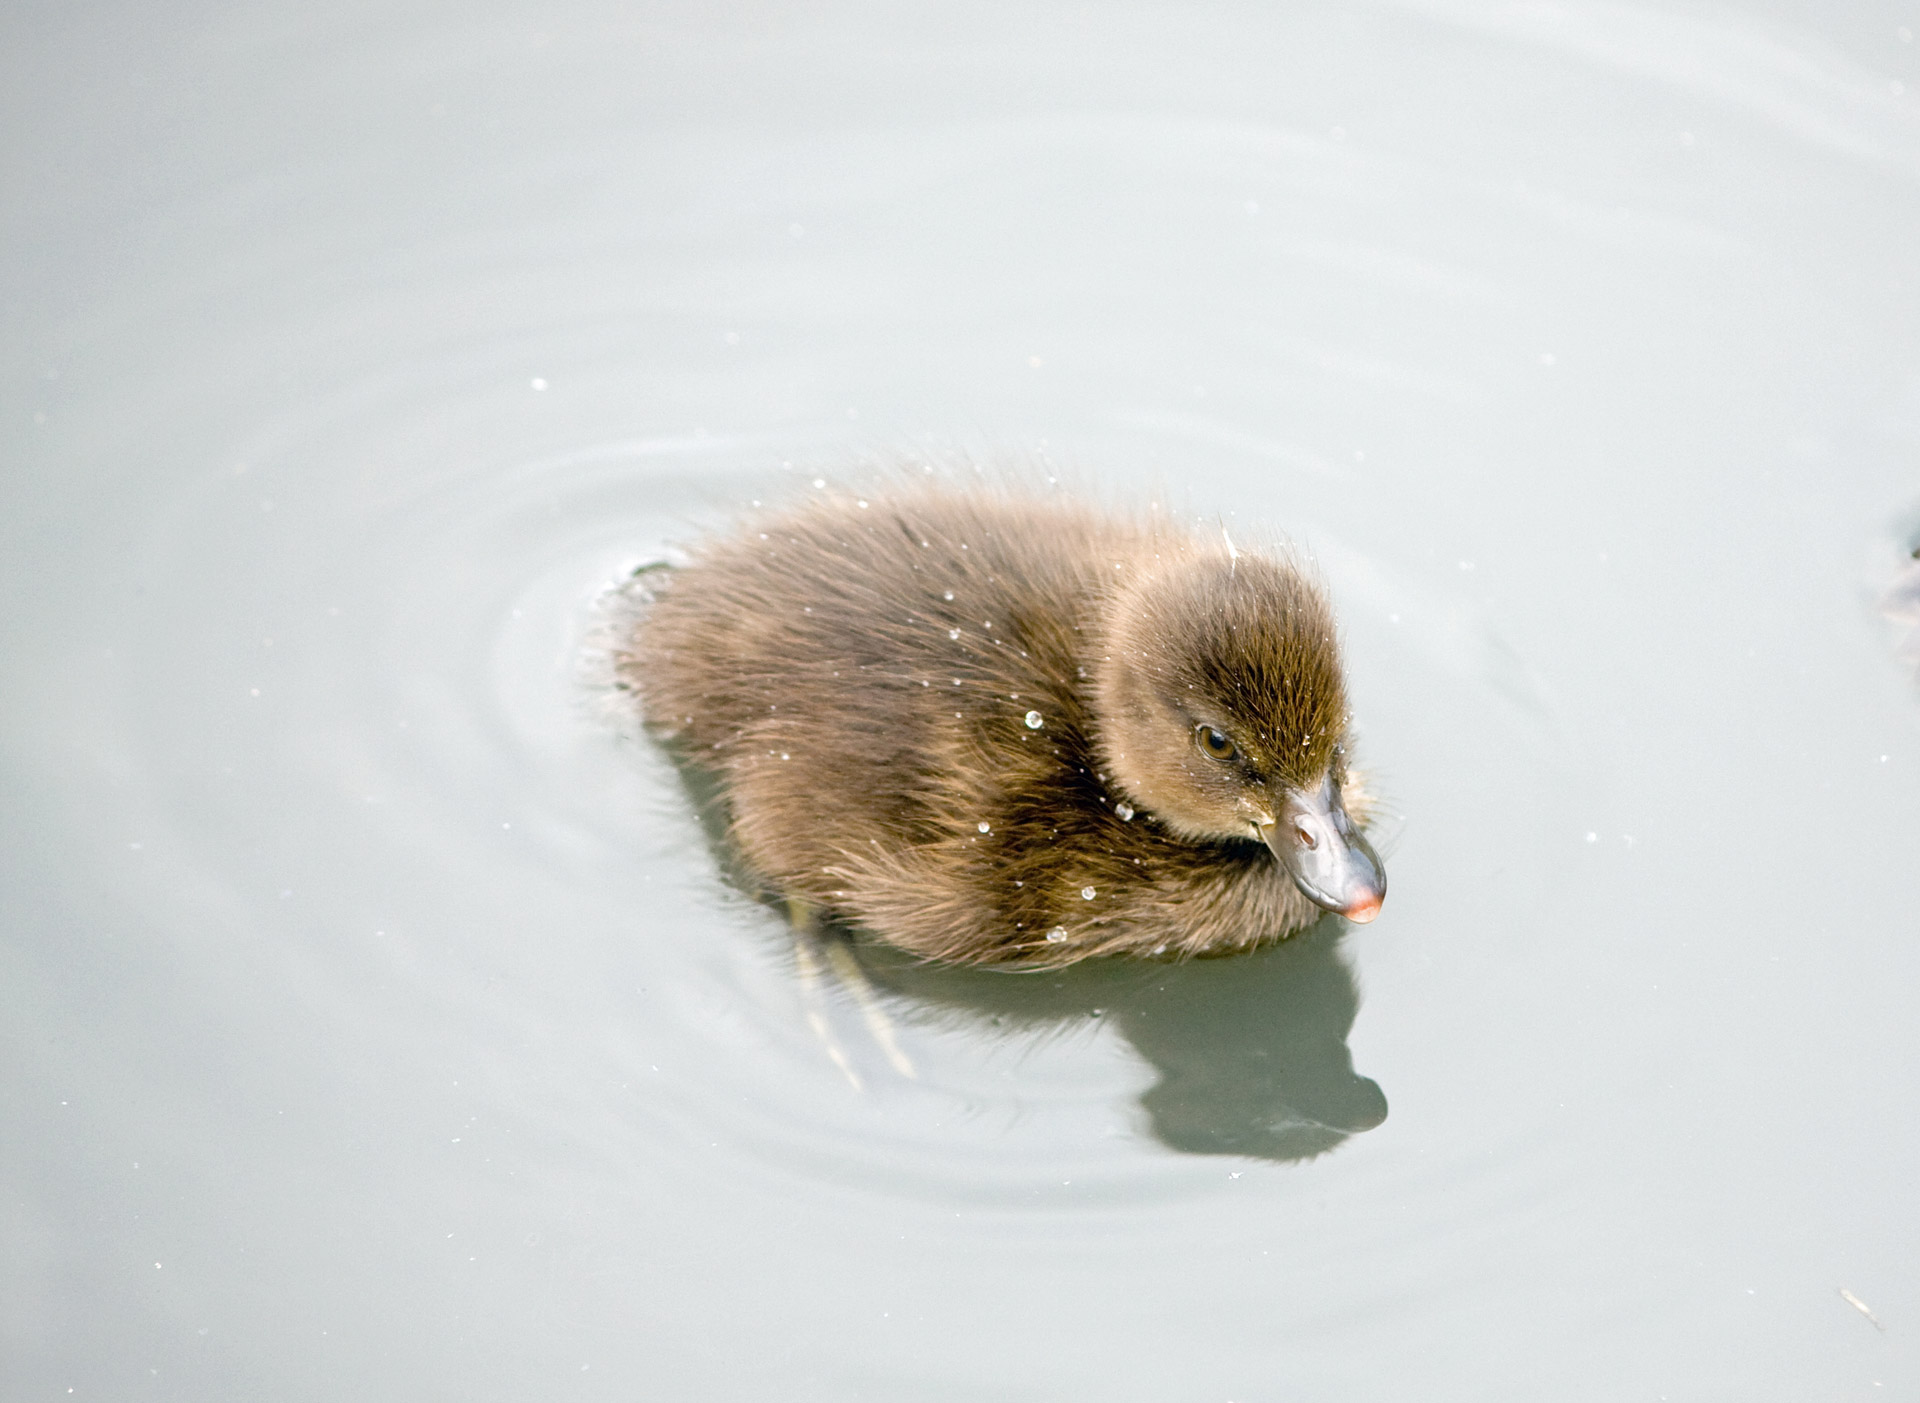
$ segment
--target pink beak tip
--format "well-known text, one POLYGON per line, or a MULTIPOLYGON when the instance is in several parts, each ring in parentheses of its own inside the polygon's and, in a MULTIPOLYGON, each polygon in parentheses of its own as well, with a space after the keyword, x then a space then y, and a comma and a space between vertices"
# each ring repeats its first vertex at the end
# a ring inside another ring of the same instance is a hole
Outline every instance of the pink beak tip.
POLYGON ((1369 895, 1351 906, 1341 913, 1349 921, 1358 924, 1365 924, 1373 921, 1381 909, 1382 901, 1379 896, 1369 895))

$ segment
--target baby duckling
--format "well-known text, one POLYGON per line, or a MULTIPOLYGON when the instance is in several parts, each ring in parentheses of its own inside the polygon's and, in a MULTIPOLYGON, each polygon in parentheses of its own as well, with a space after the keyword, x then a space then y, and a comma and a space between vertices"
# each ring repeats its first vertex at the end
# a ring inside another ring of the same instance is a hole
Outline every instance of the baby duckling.
POLYGON ((741 863, 769 890, 930 960, 1055 967, 1096 955, 1198 956, 1278 940, 1333 910, 1358 923, 1376 916, 1386 888, 1381 864, 1356 822, 1365 804, 1348 799, 1348 706, 1328 601, 1293 562, 1210 542, 1158 518, 1111 517, 1064 499, 924 488, 863 500, 821 494, 698 549, 692 563, 664 575, 617 662, 650 727, 719 781, 741 863))

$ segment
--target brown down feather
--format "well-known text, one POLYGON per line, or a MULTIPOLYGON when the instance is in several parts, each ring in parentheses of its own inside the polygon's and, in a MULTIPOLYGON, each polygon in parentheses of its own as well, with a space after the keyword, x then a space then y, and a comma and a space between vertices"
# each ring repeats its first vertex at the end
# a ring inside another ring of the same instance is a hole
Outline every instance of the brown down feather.
POLYGON ((1346 700, 1332 616, 1323 593, 1294 560, 1200 539, 1157 513, 1109 516, 1062 496, 917 487, 864 499, 821 492, 696 547, 689 564, 666 573, 615 662, 651 728, 686 761, 713 773, 730 812, 730 837, 752 880, 930 960, 1047 967, 1112 953, 1172 957, 1226 952, 1285 937, 1321 915, 1232 811, 1232 775, 1212 772, 1190 743, 1193 724, 1231 725, 1247 775, 1306 783, 1345 767, 1346 700))

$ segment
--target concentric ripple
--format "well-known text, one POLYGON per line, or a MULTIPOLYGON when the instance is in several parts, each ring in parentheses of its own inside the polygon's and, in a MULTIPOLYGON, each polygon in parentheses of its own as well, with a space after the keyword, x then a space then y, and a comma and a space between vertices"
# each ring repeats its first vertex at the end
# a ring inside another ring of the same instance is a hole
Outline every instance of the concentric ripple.
MULTIPOLYGON (((803 1173, 867 1191, 1008 1204, 1111 1203, 1217 1183, 1201 1155, 1309 1160, 1383 1120, 1387 1102, 1346 1048, 1359 994, 1335 927, 1244 959, 1191 966, 1116 966, 1023 976, 923 969, 871 947, 856 951, 862 976, 805 977, 778 915, 727 887, 680 781, 603 680, 613 585, 744 502, 802 490, 832 449, 693 434, 633 440, 409 473, 391 490, 377 465, 419 450, 436 420, 497 412, 498 384, 357 390, 240 450, 158 525, 144 548, 149 593, 124 633, 132 750, 160 755, 164 736, 197 735, 198 752, 147 776, 142 831, 193 880, 220 894, 236 930, 273 922, 272 964, 378 1059, 438 1048, 485 1070, 495 1110, 541 1140, 591 1132, 611 1164, 665 1153, 670 1142, 736 1146, 782 1174, 803 1173), (156 620, 197 619, 184 660, 179 631, 156 620)), ((1359 621, 1367 650, 1421 636, 1430 659, 1392 658, 1389 667, 1417 669, 1459 653, 1417 625, 1418 598, 1352 553, 1323 547, 1322 564, 1361 610, 1417 622, 1359 621)), ((1478 675, 1462 704, 1484 708, 1491 679, 1478 675)))

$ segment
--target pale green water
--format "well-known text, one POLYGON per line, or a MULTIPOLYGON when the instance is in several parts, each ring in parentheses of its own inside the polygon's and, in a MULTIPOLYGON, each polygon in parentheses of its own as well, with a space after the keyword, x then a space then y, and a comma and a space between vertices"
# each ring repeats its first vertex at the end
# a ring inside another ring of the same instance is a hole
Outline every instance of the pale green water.
POLYGON ((0 463, 3 1107, 0 1374, 8 1399, 1895 1399, 1920 1394, 1916 984, 1920 963, 1920 715, 1911 591, 1890 600, 1920 506, 1920 12, 1895 6, 1570 4, 502 7, 15 8, 0 24, 0 463), (1210 519, 1285 527, 1317 555, 1343 610, 1365 749, 1396 809, 1381 920, 1240 961, 1021 981, 875 965, 914 1078, 893 1071, 847 999, 832 1012, 865 1089, 855 1092, 812 1034, 779 921, 725 887, 670 767, 612 725, 582 675, 602 589, 735 506, 878 456, 960 451, 1040 457, 1116 498, 1169 486, 1210 519))

